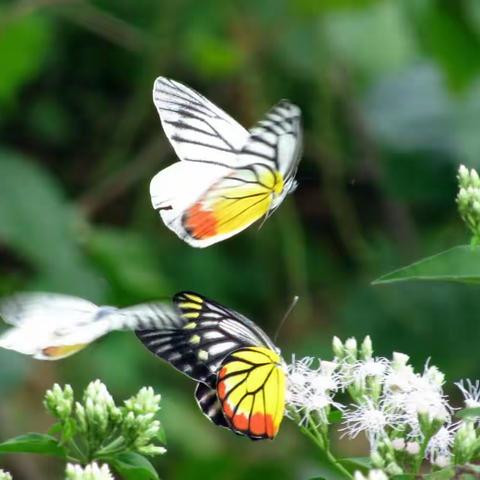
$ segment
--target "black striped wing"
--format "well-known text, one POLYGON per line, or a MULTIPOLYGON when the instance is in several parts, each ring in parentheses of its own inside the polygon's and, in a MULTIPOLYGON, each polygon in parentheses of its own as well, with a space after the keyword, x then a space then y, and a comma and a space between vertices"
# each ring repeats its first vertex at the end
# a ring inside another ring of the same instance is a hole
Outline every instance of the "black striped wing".
MULTIPOLYGON (((195 392, 195 397, 198 405, 203 414, 213 423, 217 425, 232 430, 226 419, 223 413, 221 404, 218 398, 216 390, 204 383, 198 382, 195 392)), ((210 384, 214 384, 216 382, 216 378, 212 378, 210 384)))
POLYGON ((264 346, 276 350, 275 346, 264 332, 252 322, 242 315, 196 293, 190 292, 182 292, 174 295, 174 302, 178 310, 182 323, 181 327, 169 327, 137 331, 136 334, 148 349, 194 380, 205 383, 211 387, 215 388, 211 375, 216 375, 219 365, 226 356, 237 349, 248 346, 264 346))
POLYGON ((196 91, 180 83, 164 77, 158 77, 155 81, 153 91, 153 99, 166 134, 180 159, 198 162, 211 163, 229 166, 236 164, 236 155, 247 139, 249 132, 227 114, 196 91))
POLYGON ((244 166, 254 166, 259 175, 264 168, 281 174, 287 190, 291 188, 291 183, 294 179, 301 156, 302 148, 302 138, 301 111, 297 106, 286 100, 282 100, 269 111, 249 132, 249 137, 238 156, 238 168, 244 166))

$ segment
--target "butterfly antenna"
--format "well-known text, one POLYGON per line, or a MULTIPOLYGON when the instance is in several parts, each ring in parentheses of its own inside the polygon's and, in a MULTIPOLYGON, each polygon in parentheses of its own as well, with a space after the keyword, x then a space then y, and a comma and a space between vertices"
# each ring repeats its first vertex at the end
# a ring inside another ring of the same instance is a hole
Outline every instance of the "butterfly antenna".
POLYGON ((274 338, 274 342, 276 342, 281 329, 285 323, 291 312, 292 312, 296 305, 299 299, 299 296, 294 296, 289 306, 279 324, 275 333, 274 338))

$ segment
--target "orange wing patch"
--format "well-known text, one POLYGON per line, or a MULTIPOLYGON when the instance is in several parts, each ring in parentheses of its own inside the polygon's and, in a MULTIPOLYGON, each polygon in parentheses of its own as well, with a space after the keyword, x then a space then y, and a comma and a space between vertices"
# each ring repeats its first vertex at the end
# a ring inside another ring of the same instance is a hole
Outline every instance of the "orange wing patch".
POLYGON ((78 344, 74 345, 54 346, 47 347, 42 349, 42 354, 49 358, 54 359, 59 359, 67 357, 76 353, 86 347, 89 344, 78 344))
POLYGON ((251 438, 274 438, 278 432, 285 411, 285 376, 280 356, 270 349, 263 347, 250 347, 237 350, 226 357, 219 372, 217 382, 217 394, 222 406, 223 412, 232 429, 251 438))
POLYGON ((244 229, 265 215, 269 210, 274 194, 279 194, 283 188, 283 179, 279 173, 266 170, 260 175, 250 170, 244 169, 235 172, 217 182, 193 205, 183 215, 182 222, 185 229, 192 237, 198 240, 205 240, 216 236, 233 234, 244 229))

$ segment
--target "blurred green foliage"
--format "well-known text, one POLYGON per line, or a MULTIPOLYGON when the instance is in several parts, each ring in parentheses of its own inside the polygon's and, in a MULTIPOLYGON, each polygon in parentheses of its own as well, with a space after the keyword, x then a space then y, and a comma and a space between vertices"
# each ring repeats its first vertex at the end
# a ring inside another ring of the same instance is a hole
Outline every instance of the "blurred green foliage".
MULTIPOLYGON (((31 289, 74 293, 96 301, 123 305, 167 296, 180 289, 195 289, 247 314, 272 334, 293 295, 300 295, 301 301, 280 333, 278 343, 287 358, 292 354, 326 355, 332 335, 371 335, 380 355, 403 350, 419 365, 429 357, 453 379, 480 375, 480 353, 475 343, 480 333, 478 287, 438 284, 373 286, 369 283, 383 273, 469 240, 454 207, 456 165, 480 166, 480 8, 477 0, 273 0, 236 2, 181 0, 2 1, 0 15, 0 293, 31 289), (167 230, 149 204, 148 185, 150 177, 176 159, 164 135, 151 100, 151 85, 160 73, 191 85, 249 127, 275 102, 285 96, 301 106, 304 114, 305 151, 298 176, 300 187, 259 231, 254 227, 232 239, 204 250, 191 249, 167 230)), ((117 396, 127 396, 147 383, 164 395, 162 415, 167 431, 169 452, 157 464, 161 477, 188 479, 306 478, 320 475, 308 445, 286 421, 276 442, 252 443, 208 424, 193 402, 193 386, 144 350, 132 335, 118 332, 63 363, 48 364, 31 361, 9 352, 0 352, 0 439, 49 425, 39 408, 41 394, 56 380, 81 388, 98 376, 117 396)), ((28 456, 24 462, 5 461, 18 478, 50 478, 51 466, 28 456)))

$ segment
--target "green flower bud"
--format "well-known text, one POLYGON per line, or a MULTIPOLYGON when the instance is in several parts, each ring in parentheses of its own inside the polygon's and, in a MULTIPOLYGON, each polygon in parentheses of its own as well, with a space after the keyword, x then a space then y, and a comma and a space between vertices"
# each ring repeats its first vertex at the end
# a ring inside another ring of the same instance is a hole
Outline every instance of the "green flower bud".
POLYGON ((344 349, 342 341, 336 336, 334 336, 332 342, 332 349, 335 357, 339 358, 337 359, 342 359, 344 356, 344 349))
POLYGON ((44 400, 44 405, 51 414, 60 420, 64 420, 70 416, 72 412, 73 402, 73 391, 70 385, 66 385, 63 390, 58 384, 54 384, 51 390, 47 390, 44 400))
POLYGON ((471 459, 474 453, 477 440, 477 437, 473 421, 464 421, 458 429, 455 436, 453 448, 453 452, 455 457, 455 464, 461 464, 468 463, 471 459))
POLYGON ((383 468, 385 464, 384 460, 382 456, 379 452, 378 450, 375 450, 371 452, 370 457, 372 464, 375 468, 383 468))
POLYGON ((357 359, 357 355, 358 351, 357 346, 357 342, 355 338, 351 337, 351 338, 347 339, 345 343, 344 350, 346 359, 354 363, 357 359))
POLYGON ((401 475, 403 474, 403 470, 402 469, 397 463, 393 462, 392 462, 388 464, 385 469, 386 473, 391 476, 401 475))
POLYGON ((138 448, 139 453, 150 456, 161 455, 165 454, 167 450, 163 447, 150 444, 142 447, 138 448))
POLYGON ((360 348, 360 359, 363 360, 367 360, 372 358, 373 353, 373 349, 372 342, 370 336, 367 335, 364 339, 360 348))

